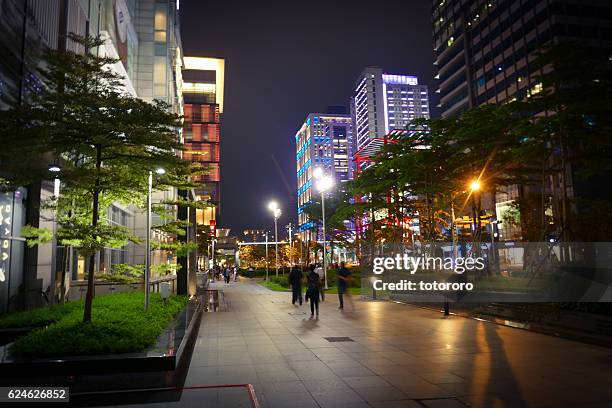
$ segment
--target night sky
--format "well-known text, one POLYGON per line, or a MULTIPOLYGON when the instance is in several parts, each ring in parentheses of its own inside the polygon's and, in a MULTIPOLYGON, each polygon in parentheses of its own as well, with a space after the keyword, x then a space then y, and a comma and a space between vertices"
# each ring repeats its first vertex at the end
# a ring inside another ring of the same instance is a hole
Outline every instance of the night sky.
POLYGON ((225 102, 221 128, 221 227, 232 228, 232 234, 240 236, 245 228, 273 228, 272 218, 266 206, 271 199, 276 199, 283 209, 282 224, 296 220, 296 173, 294 136, 309 112, 325 112, 329 105, 348 105, 357 77, 366 66, 379 66, 387 73, 417 75, 420 83, 428 85, 433 114, 438 101, 434 99, 433 58, 431 24, 431 2, 426 0, 380 1, 311 1, 305 2, 223 1, 181 0, 182 41, 185 55, 225 58, 226 63, 225 102))

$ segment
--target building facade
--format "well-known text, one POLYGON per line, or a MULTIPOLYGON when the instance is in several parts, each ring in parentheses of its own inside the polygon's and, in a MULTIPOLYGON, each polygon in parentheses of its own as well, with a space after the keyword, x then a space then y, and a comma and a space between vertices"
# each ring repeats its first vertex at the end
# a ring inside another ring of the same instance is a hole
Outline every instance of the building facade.
POLYGON ((417 77, 413 76, 390 74, 383 73, 382 68, 372 67, 367 67, 356 81, 356 87, 351 102, 351 114, 353 118, 355 133, 355 150, 359 150, 372 139, 383 137, 393 130, 403 129, 413 120, 417 118, 430 118, 428 88, 424 85, 419 85, 417 77))
POLYGON ((347 114, 310 113, 303 124, 295 135, 296 146, 297 192, 298 231, 301 239, 305 241, 317 239, 317 226, 303 210, 311 204, 316 193, 313 178, 313 169, 318 167, 323 169, 324 173, 333 177, 337 189, 345 181, 353 179, 352 155, 353 151, 353 126, 351 116, 347 114))
MULTIPOLYGON (((28 100, 29 96, 45 89, 36 68, 40 65, 38 50, 42 48, 83 52, 80 46, 65 37, 68 32, 82 35, 99 36, 107 41, 93 52, 118 59, 110 68, 124 77, 123 86, 125 92, 146 100, 161 99, 169 103, 173 112, 182 114, 181 69, 182 61, 178 20, 178 0, 2 0, 0 4, 0 109, 7 109, 28 100)), ((20 235, 21 227, 27 224, 50 229, 54 228, 53 217, 39 205, 53 195, 53 175, 49 179, 14 192, 0 194, 0 217, 7 227, 0 230, 0 312, 21 308, 34 307, 45 301, 42 292, 53 302, 62 271, 66 271, 66 280, 76 282, 84 278, 89 260, 70 248, 65 248, 50 243, 28 249, 20 235)), ((115 263, 144 263, 144 248, 131 245, 120 249, 108 248, 97 254, 94 260, 97 272, 109 272, 115 263)), ((116 203, 106 210, 109 223, 130 229, 137 235, 144 236, 145 217, 135 208, 116 203)))
POLYGON ((534 66, 535 52, 542 45, 563 40, 578 41, 582 44, 611 47, 612 43, 612 5, 606 0, 449 0, 433 0, 433 29, 436 75, 439 82, 440 106, 443 117, 453 116, 468 108, 491 103, 496 104, 523 99, 542 90, 542 85, 533 78, 539 74, 539 67, 534 66))
POLYGON ((223 111, 224 77, 224 59, 196 57, 185 57, 183 91, 185 103, 185 121, 184 132, 185 150, 182 156, 186 159, 202 166, 203 174, 196 176, 193 181, 199 184, 195 190, 195 194, 198 200, 210 202, 216 206, 203 210, 198 210, 197 223, 205 225, 215 225, 219 214, 221 199, 220 179, 221 175, 220 162, 220 122, 223 111))

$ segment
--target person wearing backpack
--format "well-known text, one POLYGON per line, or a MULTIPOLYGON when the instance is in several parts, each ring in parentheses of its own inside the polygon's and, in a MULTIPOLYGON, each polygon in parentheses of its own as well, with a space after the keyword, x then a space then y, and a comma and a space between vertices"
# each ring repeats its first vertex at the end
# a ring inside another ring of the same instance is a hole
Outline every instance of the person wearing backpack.
POLYGON ((314 264, 309 267, 310 271, 307 276, 307 282, 306 301, 310 300, 311 318, 315 317, 315 312, 318 319, 319 313, 319 302, 321 290, 321 281, 319 275, 315 271, 314 264))

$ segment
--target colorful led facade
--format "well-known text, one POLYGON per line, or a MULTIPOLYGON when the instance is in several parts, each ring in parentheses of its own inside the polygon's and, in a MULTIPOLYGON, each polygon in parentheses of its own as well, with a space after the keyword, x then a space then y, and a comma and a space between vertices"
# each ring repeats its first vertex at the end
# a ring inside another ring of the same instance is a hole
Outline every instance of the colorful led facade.
POLYGON ((356 150, 360 149, 372 139, 383 137, 393 130, 405 128, 408 123, 417 118, 429 118, 429 102, 427 86, 418 84, 418 77, 405 75, 385 74, 381 68, 373 67, 367 67, 356 81, 356 87, 351 102, 351 113, 354 121, 356 150))
POLYGON ((217 219, 221 196, 220 187, 220 118, 223 108, 224 59, 196 57, 184 57, 185 67, 183 71, 183 93, 185 104, 184 110, 185 124, 183 133, 185 146, 183 158, 201 165, 204 171, 202 175, 195 176, 193 181, 200 185, 194 190, 197 198, 204 201, 209 201, 218 207, 198 211, 197 222, 201 224, 210 225, 210 221, 217 219))
POLYGON ((352 154, 353 138, 353 129, 351 116, 347 114, 336 114, 310 113, 304 123, 295 135, 296 151, 298 214, 298 230, 303 240, 316 240, 316 225, 314 221, 310 220, 304 209, 311 204, 316 193, 313 177, 313 169, 319 167, 323 169, 325 173, 332 176, 337 186, 344 182, 353 178, 352 154))

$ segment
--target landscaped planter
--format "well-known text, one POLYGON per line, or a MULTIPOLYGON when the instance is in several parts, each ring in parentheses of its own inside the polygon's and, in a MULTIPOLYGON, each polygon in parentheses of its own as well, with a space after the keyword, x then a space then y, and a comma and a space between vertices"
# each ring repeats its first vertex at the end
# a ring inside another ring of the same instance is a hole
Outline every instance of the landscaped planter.
POLYGON ((186 306, 167 326, 165 330, 158 336, 155 344, 141 351, 124 353, 79 355, 43 357, 25 357, 12 355, 10 351, 12 342, 0 347, 0 378, 9 379, 20 376, 73 375, 92 373, 118 373, 174 370, 181 359, 190 337, 196 334, 201 316, 201 303, 193 298, 186 306))
MULTIPOLYGON (((133 292, 140 292, 144 291, 144 282, 128 283, 120 283, 103 280, 95 280, 95 292, 97 296, 116 293, 133 292)), ((75 300, 84 299, 87 288, 87 281, 72 281, 68 293, 68 299, 75 300)), ((176 283, 176 276, 171 276, 152 279, 150 287, 152 292, 159 292, 159 284, 162 282, 171 282, 171 293, 175 293, 176 283)))

